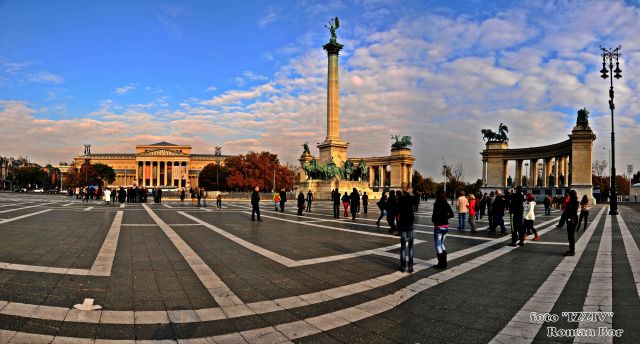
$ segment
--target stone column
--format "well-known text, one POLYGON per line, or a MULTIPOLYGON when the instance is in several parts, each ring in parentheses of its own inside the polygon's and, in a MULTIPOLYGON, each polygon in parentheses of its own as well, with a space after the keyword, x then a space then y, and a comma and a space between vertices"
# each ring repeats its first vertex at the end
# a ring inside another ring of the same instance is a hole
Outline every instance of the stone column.
POLYGON ((535 160, 531 159, 529 162, 530 166, 528 167, 530 168, 529 175, 530 176, 527 181, 529 186, 532 188, 536 187, 537 183, 537 160, 535 160))
POLYGON ((138 184, 139 178, 139 168, 140 164, 137 160, 136 162, 135 167, 135 183, 138 184))
POLYGON ((164 164, 164 183, 163 185, 167 186, 168 176, 168 161, 165 161, 164 164))
POLYGON ((374 168, 373 166, 369 166, 368 168, 369 186, 370 187, 372 188, 374 186, 375 180, 374 168))
POLYGON ((522 172, 523 160, 516 160, 516 164, 515 177, 516 181, 515 185, 518 186, 522 186, 522 172))
POLYGON ((550 158, 543 158, 543 168, 542 185, 544 188, 548 188, 549 187, 548 182, 549 171, 550 163, 550 158))
POLYGON ((339 76, 338 55, 343 46, 334 40, 323 46, 328 55, 328 72, 327 95, 327 132, 326 141, 339 140, 339 76))
POLYGON ((412 187, 412 183, 413 171, 413 167, 412 165, 408 165, 408 173, 409 187, 413 188, 412 187))
POLYGON ((508 161, 510 160, 505 159, 502 163, 502 175, 503 175, 501 187, 503 187, 503 188, 507 186, 508 172, 508 161))
POLYGON ((569 176, 570 172, 569 167, 569 162, 570 156, 566 155, 564 160, 565 164, 564 169, 565 182, 565 186, 569 187, 569 176))
POLYGON ((554 187, 558 188, 559 179, 560 161, 559 163, 560 158, 558 157, 557 156, 554 160, 555 166, 554 185, 554 187))
POLYGON ((385 165, 381 165, 379 166, 378 167, 379 175, 379 179, 380 187, 384 188, 385 184, 386 167, 385 165))
POLYGON ((483 160, 482 175, 482 181, 484 187, 487 183, 487 161, 485 160, 483 160))

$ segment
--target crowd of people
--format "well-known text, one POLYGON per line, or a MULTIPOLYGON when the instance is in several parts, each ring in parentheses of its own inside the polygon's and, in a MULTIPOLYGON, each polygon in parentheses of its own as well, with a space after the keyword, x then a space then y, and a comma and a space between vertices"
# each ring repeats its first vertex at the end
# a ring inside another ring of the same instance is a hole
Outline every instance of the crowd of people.
MULTIPOLYGON (((99 186, 86 186, 84 187, 69 188, 67 192, 68 197, 76 197, 76 199, 81 199, 83 203, 92 200, 104 200, 107 206, 117 203, 147 203, 149 197, 156 203, 162 203, 163 192, 162 188, 158 187, 151 188, 134 186, 132 187, 123 187, 103 188, 99 186)), ((180 202, 184 203, 188 191, 191 199, 191 205, 195 207, 207 206, 208 193, 204 187, 192 187, 188 190, 183 187, 178 190, 180 202)), ((222 194, 218 192, 216 198, 216 208, 222 209, 222 194)))

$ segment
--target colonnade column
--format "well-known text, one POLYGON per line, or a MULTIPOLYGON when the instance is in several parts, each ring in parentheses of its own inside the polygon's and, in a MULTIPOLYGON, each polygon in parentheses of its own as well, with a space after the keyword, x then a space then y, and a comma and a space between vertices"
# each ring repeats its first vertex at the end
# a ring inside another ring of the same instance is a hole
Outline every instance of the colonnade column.
POLYGON ((568 188, 569 184, 569 175, 570 171, 569 166, 569 162, 570 156, 568 155, 566 156, 565 157, 565 170, 564 168, 565 174, 565 184, 568 188))
POLYGON ((544 188, 548 188, 549 187, 548 183, 548 179, 550 163, 550 158, 544 158, 543 161, 543 168, 542 185, 544 188))
POLYGON ((385 183, 386 165, 381 165, 379 167, 378 165, 379 179, 379 187, 380 187, 384 188, 385 184, 385 183))
POLYGON ((530 167, 528 183, 532 188, 536 187, 537 181, 537 160, 530 159, 532 160, 529 161, 530 167))
POLYGON ((507 182, 508 164, 508 160, 503 160, 503 164, 502 169, 503 169, 502 178, 502 185, 503 187, 507 186, 507 182))
POLYGON ((553 187, 558 187, 559 178, 560 162, 559 163, 560 158, 558 157, 557 156, 554 160, 555 166, 554 183, 553 187))
POLYGON ((483 160, 482 176, 482 180, 483 186, 487 185, 487 161, 485 160, 483 160))
POLYGON ((522 170, 523 160, 516 160, 516 170, 515 172, 516 186, 522 186, 522 170))

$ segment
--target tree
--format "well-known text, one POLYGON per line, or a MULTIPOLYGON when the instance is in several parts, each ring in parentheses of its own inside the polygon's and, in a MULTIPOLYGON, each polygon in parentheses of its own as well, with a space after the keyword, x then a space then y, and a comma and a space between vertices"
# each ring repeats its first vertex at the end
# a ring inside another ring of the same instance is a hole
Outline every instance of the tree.
POLYGON ((439 183, 435 182, 431 176, 425 178, 415 169, 412 178, 412 185, 413 189, 422 193, 433 196, 435 195, 438 189, 439 183))
POLYGON ((100 163, 95 163, 97 164, 93 164, 93 168, 94 168, 97 174, 99 179, 101 180, 100 185, 103 185, 103 182, 110 184, 114 182, 116 178, 116 175, 112 167, 108 165, 100 163))
POLYGON ((28 186, 35 187, 36 185, 39 187, 44 187, 43 183, 46 183, 46 179, 47 173, 39 166, 26 166, 16 168, 7 176, 6 180, 15 180, 15 186, 28 186))
POLYGON ((443 174, 447 179, 447 189, 450 194, 455 194, 456 192, 464 189, 465 185, 463 178, 464 178, 464 170, 462 164, 458 164, 454 166, 445 162, 444 163, 444 169, 443 174))
POLYGON ((98 173, 93 165, 89 161, 85 161, 80 167, 79 171, 76 175, 76 185, 82 187, 90 185, 102 185, 102 182, 98 173))
POLYGON ((632 177, 632 181, 631 179, 632 184, 640 183, 640 171, 636 172, 632 177))
POLYGON ((277 155, 264 151, 259 153, 254 152, 250 152, 245 155, 240 155, 227 159, 226 163, 229 173, 226 179, 227 187, 239 190, 246 191, 252 190, 256 185, 262 190, 269 190, 277 188, 286 188, 291 185, 296 175, 300 171, 295 171, 293 167, 281 165, 277 155), (274 173, 275 171, 275 188, 273 184, 274 173))
POLYGON ((596 175, 601 177, 606 169, 608 165, 607 161, 605 160, 596 160, 593 162, 592 169, 592 174, 596 175))
POLYGON ((226 190, 227 182, 226 184, 227 177, 229 174, 229 170, 227 166, 223 166, 216 164, 210 163, 204 167, 201 171, 199 175, 199 187, 203 187, 208 190, 226 190))

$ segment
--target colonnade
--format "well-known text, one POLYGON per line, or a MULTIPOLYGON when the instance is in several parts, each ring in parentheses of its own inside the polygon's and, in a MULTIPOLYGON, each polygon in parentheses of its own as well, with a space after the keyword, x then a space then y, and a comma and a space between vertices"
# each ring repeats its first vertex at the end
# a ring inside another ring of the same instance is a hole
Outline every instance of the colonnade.
POLYGON ((412 164, 402 163, 394 163, 390 164, 376 164, 368 166, 369 184, 371 188, 399 188, 401 189, 411 187, 412 183, 413 168, 412 164))
MULTIPOLYGON (((571 159, 571 155, 560 155, 555 157, 550 157, 526 159, 518 159, 514 160, 508 159, 502 159, 499 174, 500 183, 496 186, 509 187, 508 183, 508 165, 509 161, 515 161, 515 175, 512 182, 516 186, 551 188, 564 187, 569 186, 569 180, 571 159), (523 173, 523 166, 526 162, 528 164, 529 174, 523 173), (527 176, 526 181, 526 185, 523 185, 523 176, 527 176), (542 176, 541 181, 541 185, 538 185, 538 176, 542 176)), ((483 160, 483 184, 487 185, 487 182, 492 179, 489 175, 488 160, 483 160)))
POLYGON ((186 187, 188 175, 188 163, 186 160, 182 161, 177 161, 173 160, 169 161, 150 160, 137 160, 136 177, 138 185, 147 187, 162 186, 186 187))

